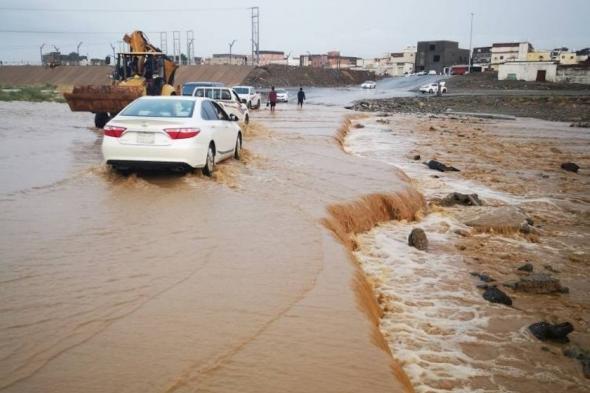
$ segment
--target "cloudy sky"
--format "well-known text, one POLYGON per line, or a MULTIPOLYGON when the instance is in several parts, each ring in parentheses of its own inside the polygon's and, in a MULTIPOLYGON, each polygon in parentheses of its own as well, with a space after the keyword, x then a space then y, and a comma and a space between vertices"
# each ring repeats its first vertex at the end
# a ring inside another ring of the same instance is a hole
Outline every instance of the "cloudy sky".
POLYGON ((233 53, 250 54, 250 6, 260 6, 260 49, 281 50, 294 55, 340 50, 343 55, 370 57, 397 50, 421 40, 457 40, 463 48, 468 48, 470 12, 474 13, 473 46, 486 46, 494 42, 515 41, 530 41, 536 48, 549 49, 563 46, 579 49, 590 46, 590 30, 588 26, 590 0, 460 0, 422 0, 418 2, 391 0, 220 0, 212 1, 190 0, 110 0, 92 1, 70 0, 0 0, 0 60, 7 62, 38 62, 40 45, 45 44, 44 52, 56 47, 63 53, 74 52, 81 41, 80 54, 101 58, 112 52, 111 43, 117 47, 124 31, 143 30, 156 46, 160 46, 160 31, 168 31, 168 50, 172 50, 172 31, 181 31, 181 48, 186 48, 186 30, 194 30, 196 55, 205 56, 228 51, 228 43, 237 39, 233 53))

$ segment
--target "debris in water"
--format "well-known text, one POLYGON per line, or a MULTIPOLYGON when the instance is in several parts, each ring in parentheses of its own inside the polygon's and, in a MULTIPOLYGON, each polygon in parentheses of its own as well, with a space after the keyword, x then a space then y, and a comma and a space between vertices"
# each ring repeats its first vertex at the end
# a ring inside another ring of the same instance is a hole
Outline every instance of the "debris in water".
POLYGON ((486 300, 492 303, 497 303, 504 304, 510 306, 512 305, 512 299, 505 293, 496 287, 494 286, 488 287, 485 290, 482 296, 486 300))
POLYGON ((354 128, 361 129, 366 127, 362 124, 358 123, 354 125, 354 128))
POLYGON ((430 160, 425 164, 431 169, 436 170, 442 172, 454 171, 458 171, 460 170, 452 166, 448 166, 438 161, 434 160, 430 160))
POLYGON ((508 284, 505 286, 511 287, 515 290, 530 293, 542 294, 559 293, 566 293, 570 291, 560 285, 560 280, 545 273, 533 273, 525 277, 522 277, 519 281, 512 284, 508 284))
POLYGON ((537 338, 542 341, 553 341, 557 342, 566 343, 570 341, 567 335, 575 329, 571 323, 567 322, 556 324, 552 324, 542 321, 544 322, 538 322, 533 324, 528 327, 529 331, 537 338))
POLYGON ((428 248, 428 240, 426 235, 424 231, 420 228, 414 228, 411 232, 408 239, 408 244, 411 246, 423 251, 428 248))
POLYGON ((420 160, 421 158, 421 156, 419 155, 414 155, 413 159, 416 160, 420 160))
POLYGON ((561 168, 567 171, 577 173, 580 168, 577 164, 571 162, 561 163, 561 168))

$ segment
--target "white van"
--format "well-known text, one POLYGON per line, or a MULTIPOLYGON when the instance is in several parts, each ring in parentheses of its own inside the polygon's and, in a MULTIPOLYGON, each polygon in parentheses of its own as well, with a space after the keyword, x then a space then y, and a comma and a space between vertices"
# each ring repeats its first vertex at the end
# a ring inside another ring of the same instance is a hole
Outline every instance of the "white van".
POLYGON ((248 124, 250 119, 248 107, 242 103, 238 94, 233 89, 226 87, 196 87, 193 93, 193 96, 198 97, 203 97, 212 99, 219 103, 224 109, 228 115, 233 114, 241 121, 248 124))

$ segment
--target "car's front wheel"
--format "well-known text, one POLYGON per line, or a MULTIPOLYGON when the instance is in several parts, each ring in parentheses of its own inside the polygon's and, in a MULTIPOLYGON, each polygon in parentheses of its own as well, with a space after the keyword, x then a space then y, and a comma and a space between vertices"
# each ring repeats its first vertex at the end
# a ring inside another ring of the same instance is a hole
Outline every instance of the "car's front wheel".
POLYGON ((234 159, 239 160, 241 159, 242 143, 242 141, 241 134, 238 134, 234 151, 234 159))
POLYGON ((207 154, 206 163, 202 170, 203 174, 206 176, 211 177, 215 168, 215 153, 212 145, 210 145, 207 154))

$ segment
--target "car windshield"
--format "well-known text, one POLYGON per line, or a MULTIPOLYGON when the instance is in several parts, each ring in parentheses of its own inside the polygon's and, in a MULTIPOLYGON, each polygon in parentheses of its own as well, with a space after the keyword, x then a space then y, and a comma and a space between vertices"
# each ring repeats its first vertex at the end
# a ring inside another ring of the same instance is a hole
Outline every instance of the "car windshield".
POLYGON ((367 81, 363 83, 367 84, 371 84, 375 82, 372 81, 367 81))
POLYGON ((123 116, 146 117, 186 118, 192 117, 194 106, 194 101, 190 100, 170 99, 151 99, 147 100, 137 100, 124 110, 121 114, 123 116))
POLYGON ((284 89, 276 89, 276 92, 282 94, 282 93, 286 93, 286 90, 284 89))
POLYGON ((247 94, 249 93, 249 89, 244 87, 237 87, 233 89, 239 94, 247 94))

